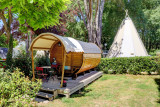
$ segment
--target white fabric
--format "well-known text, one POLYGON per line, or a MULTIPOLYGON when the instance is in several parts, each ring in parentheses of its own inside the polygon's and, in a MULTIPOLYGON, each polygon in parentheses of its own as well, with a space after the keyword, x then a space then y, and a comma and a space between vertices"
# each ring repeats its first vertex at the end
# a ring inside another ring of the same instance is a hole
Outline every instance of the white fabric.
POLYGON ((84 52, 84 50, 83 50, 81 45, 80 45, 78 41, 72 38, 68 37, 69 40, 74 44, 73 48, 75 51, 76 52, 84 52))
POLYGON ((122 22, 118 31, 115 38, 114 37, 114 41, 111 47, 110 48, 109 52, 107 56, 108 57, 126 57, 143 56, 148 56, 148 54, 144 46, 142 41, 141 40, 139 35, 132 21, 129 17, 126 17, 122 22))
POLYGON ((130 26, 129 20, 126 20, 125 23, 125 27, 124 25, 125 28, 124 35, 122 39, 123 39, 122 43, 122 47, 120 56, 118 57, 130 57, 135 56, 135 55, 134 51, 135 53, 134 48, 133 40, 132 36, 133 36, 131 31, 130 26))

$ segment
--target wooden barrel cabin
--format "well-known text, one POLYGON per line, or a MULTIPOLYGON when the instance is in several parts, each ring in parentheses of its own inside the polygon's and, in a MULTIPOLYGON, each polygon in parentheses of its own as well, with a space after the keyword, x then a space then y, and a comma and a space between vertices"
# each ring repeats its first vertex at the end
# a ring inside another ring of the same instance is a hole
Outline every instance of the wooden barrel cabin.
MULTIPOLYGON (((65 74, 69 74, 73 75, 74 74, 78 74, 85 71, 89 70, 96 67, 99 63, 101 58, 101 50, 96 44, 92 43, 88 43, 73 39, 74 38, 68 37, 64 37, 51 33, 42 33, 33 40, 30 46, 29 50, 31 50, 33 54, 33 50, 48 50, 50 53, 50 61, 52 64, 53 60, 54 59, 55 59, 57 64, 58 64, 60 69, 58 73, 63 74, 63 69, 65 74)), ((33 63, 32 65, 34 66, 33 63)), ((32 56, 33 58, 33 55, 32 56)))

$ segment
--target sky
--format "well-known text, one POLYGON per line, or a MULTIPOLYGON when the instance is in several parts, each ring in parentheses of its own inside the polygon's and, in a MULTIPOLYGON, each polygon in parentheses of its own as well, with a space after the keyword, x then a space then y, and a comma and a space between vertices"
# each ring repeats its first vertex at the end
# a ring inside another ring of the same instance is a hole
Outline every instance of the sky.
POLYGON ((0 21, 0 29, 1 29, 3 24, 1 19, 0 21))

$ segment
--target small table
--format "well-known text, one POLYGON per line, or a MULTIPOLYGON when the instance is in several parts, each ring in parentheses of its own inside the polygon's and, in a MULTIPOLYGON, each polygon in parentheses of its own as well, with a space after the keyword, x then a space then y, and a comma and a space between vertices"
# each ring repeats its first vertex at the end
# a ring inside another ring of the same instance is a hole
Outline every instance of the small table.
POLYGON ((48 72, 50 68, 51 70, 51 66, 44 66, 40 67, 43 68, 44 72, 50 75, 50 72, 48 72))
POLYGON ((49 71, 47 70, 52 68, 50 67, 52 66, 42 66, 43 69, 47 69, 44 71, 47 71, 48 74, 49 72, 49 77, 51 77, 54 72, 55 71, 49 71))
POLYGON ((42 66, 42 68, 47 69, 51 69, 51 66, 42 66))

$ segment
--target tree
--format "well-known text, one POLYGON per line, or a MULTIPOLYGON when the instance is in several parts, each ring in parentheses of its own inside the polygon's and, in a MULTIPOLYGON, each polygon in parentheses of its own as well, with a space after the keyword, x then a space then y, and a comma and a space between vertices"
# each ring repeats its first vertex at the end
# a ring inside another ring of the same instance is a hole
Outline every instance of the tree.
POLYGON ((7 57, 7 62, 11 62, 6 65, 10 65, 12 64, 12 60, 13 42, 13 37, 11 34, 11 24, 13 20, 14 17, 17 17, 20 24, 21 28, 22 29, 26 31, 25 29, 31 27, 35 30, 36 30, 39 28, 44 28, 47 26, 51 26, 55 25, 59 23, 60 13, 64 10, 65 10, 67 6, 65 5, 67 4, 71 1, 67 0, 32 0, 0 0, 0 18, 2 19, 7 37, 9 38, 9 49, 7 57))
MULTIPOLYGON (((21 31, 19 29, 19 23, 17 19, 15 18, 14 18, 12 23, 11 26, 11 35, 12 35, 14 39, 13 43, 14 47, 13 45, 14 48, 16 46, 18 41, 16 41, 24 38, 24 37, 20 35, 23 35, 21 31)), ((0 38, 4 38, 1 40, 2 45, 1 43, 0 47, 7 47, 8 49, 8 45, 9 39, 6 35, 5 29, 3 23, 2 26, 0 30, 0 38)))
POLYGON ((64 33, 68 30, 66 30, 66 26, 67 16, 66 17, 67 12, 66 11, 61 13, 60 12, 60 16, 61 18, 59 20, 60 24, 59 25, 55 25, 53 26, 47 27, 40 29, 35 30, 33 29, 34 34, 38 35, 42 33, 49 32, 56 33, 54 34, 62 35, 63 37, 64 33))
MULTIPOLYGON (((66 19, 65 17, 66 22, 65 20, 66 24, 65 22, 66 29, 65 34, 66 36, 70 36, 77 39, 82 41, 86 41, 87 43, 88 39, 88 34, 87 29, 82 18, 79 8, 77 4, 77 2, 71 2, 73 3, 69 5, 67 11, 65 13, 66 19)), ((81 8, 85 7, 83 5, 82 4, 81 8)))
POLYGON ((125 14, 124 9, 125 5, 124 7, 124 2, 121 0, 114 0, 110 1, 106 1, 104 7, 103 15, 102 20, 103 24, 102 29, 103 27, 102 32, 102 44, 108 43, 107 44, 107 46, 105 47, 102 48, 105 49, 107 48, 107 50, 109 49, 113 41, 116 34, 121 23, 124 18, 125 14))
POLYGON ((149 50, 156 49, 160 49, 160 1, 158 0, 149 0, 151 1, 144 0, 144 4, 146 5, 143 5, 144 11, 144 15, 146 19, 147 19, 145 24, 146 26, 145 31, 146 35, 144 36, 146 36, 145 40, 146 46, 148 49, 149 50))
POLYGON ((102 18, 104 6, 105 0, 84 0, 85 13, 84 15, 81 8, 81 4, 79 0, 78 3, 78 4, 81 15, 86 28, 87 28, 88 34, 88 41, 91 42, 95 43, 101 48, 102 48, 101 44, 102 28, 102 18))

